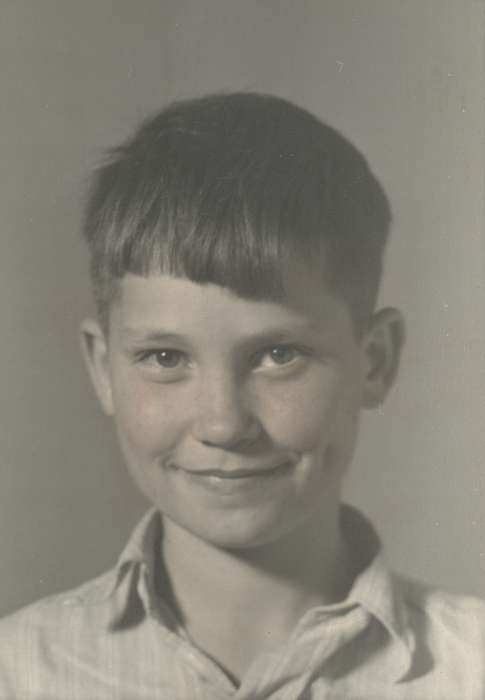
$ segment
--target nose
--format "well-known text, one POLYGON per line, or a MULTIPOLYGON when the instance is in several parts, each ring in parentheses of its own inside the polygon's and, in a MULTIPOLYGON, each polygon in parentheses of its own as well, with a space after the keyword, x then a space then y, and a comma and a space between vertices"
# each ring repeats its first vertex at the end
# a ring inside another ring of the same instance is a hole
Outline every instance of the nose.
POLYGON ((211 377, 206 377, 201 384, 200 390, 196 399, 197 403, 193 428, 194 437, 199 441, 205 444, 226 449, 234 449, 252 444, 259 438, 262 429, 259 421, 249 405, 244 388, 235 377, 218 374, 211 377))

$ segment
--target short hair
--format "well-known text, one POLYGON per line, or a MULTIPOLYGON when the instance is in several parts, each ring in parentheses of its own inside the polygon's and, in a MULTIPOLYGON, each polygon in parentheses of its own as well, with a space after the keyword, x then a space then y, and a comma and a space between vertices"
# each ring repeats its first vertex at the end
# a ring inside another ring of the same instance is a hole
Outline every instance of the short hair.
POLYGON ((284 295, 284 262, 295 257, 321 262, 326 284, 348 302, 355 325, 361 327, 375 307, 382 267, 382 257, 392 218, 387 197, 363 156, 344 136, 309 112, 282 98, 258 93, 222 93, 174 103, 143 123, 130 140, 109 152, 108 160, 96 171, 88 197, 83 230, 91 255, 91 275, 98 314, 105 322, 120 279, 128 272, 145 276, 155 272, 187 278, 197 283, 215 283, 249 299, 281 300, 284 295))

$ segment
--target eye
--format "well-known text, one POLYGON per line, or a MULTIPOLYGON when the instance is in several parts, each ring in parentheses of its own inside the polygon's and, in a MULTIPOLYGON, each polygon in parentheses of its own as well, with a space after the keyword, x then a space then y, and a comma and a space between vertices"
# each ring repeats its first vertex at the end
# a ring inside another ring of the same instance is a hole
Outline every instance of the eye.
POLYGON ((163 349, 152 353, 153 358, 159 366, 167 369, 171 369, 179 367, 182 363, 184 359, 184 355, 181 351, 170 349, 163 349))
POLYGON ((167 348, 160 349, 147 351, 141 354, 140 358, 140 362, 164 369, 177 369, 187 365, 187 357, 183 351, 167 348))
POLYGON ((258 366, 262 368, 273 368, 276 366, 284 366, 293 363, 302 356, 302 352, 294 346, 290 345, 275 345, 262 352, 259 356, 258 366))

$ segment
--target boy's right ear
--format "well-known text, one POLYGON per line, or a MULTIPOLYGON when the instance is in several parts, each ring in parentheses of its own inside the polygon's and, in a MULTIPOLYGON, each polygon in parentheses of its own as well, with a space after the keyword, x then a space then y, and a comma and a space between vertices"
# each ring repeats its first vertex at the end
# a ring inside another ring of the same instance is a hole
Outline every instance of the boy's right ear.
POLYGON ((111 416, 113 412, 112 390, 107 339, 99 323, 93 319, 87 319, 81 323, 81 342, 83 354, 89 374, 97 396, 105 413, 111 416))

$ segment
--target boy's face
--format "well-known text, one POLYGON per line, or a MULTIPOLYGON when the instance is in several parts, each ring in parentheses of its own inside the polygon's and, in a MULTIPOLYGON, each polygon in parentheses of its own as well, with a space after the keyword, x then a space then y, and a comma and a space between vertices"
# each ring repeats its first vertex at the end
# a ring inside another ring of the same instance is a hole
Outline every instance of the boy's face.
POLYGON ((387 388, 390 363, 381 351, 382 370, 376 364, 376 344, 382 349, 390 339, 385 328, 357 340, 346 303, 327 292, 317 275, 309 271, 288 281, 288 299, 281 303, 243 299, 216 285, 200 285, 185 279, 156 274, 147 278, 127 274, 121 281, 119 295, 112 309, 108 339, 92 320, 84 325, 86 355, 95 387, 106 412, 114 416, 121 446, 133 478, 147 498, 176 525, 217 546, 243 548, 269 543, 314 519, 322 525, 338 507, 342 478, 353 453, 360 407, 381 400, 387 388))

